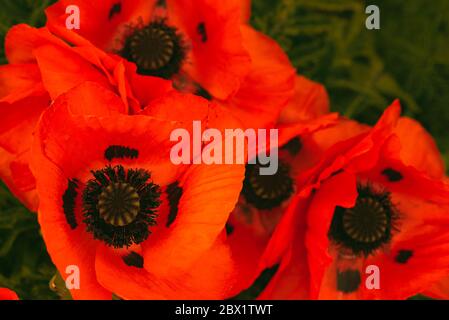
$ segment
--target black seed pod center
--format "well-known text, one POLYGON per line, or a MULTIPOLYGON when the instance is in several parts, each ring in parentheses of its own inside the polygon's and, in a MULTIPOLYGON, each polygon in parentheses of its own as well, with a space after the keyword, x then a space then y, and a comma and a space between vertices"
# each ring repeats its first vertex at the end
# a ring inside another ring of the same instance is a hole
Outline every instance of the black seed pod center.
POLYGON ((261 164, 248 164, 246 167, 245 178, 242 193, 246 200, 257 208, 260 209, 271 209, 278 206, 290 197, 293 191, 293 180, 290 175, 290 167, 282 161, 279 161, 278 171, 273 175, 261 175, 260 172, 261 164))
POLYGON ((152 182, 150 173, 143 169, 126 169, 120 165, 114 167, 108 166, 103 169, 92 172, 93 178, 87 182, 83 195, 83 205, 84 221, 87 226, 87 231, 92 233, 95 239, 101 240, 107 244, 116 248, 128 247, 133 244, 138 244, 146 240, 150 233, 149 227, 156 225, 157 209, 160 204, 160 187, 152 182))
POLYGON ((368 255, 378 249, 391 240, 392 233, 396 228, 395 224, 399 215, 394 205, 392 204, 390 194, 386 192, 375 191, 371 186, 358 186, 358 192, 359 194, 354 208, 348 208, 336 207, 329 233, 329 238, 336 243, 345 247, 357 255, 361 254, 368 255))
POLYGON ((127 59, 136 63, 140 74, 150 75, 162 77, 167 79, 178 73, 185 59, 186 51, 183 40, 175 28, 168 26, 164 20, 157 20, 142 28, 137 29, 126 38, 124 47, 122 50, 121 55, 127 59))
POLYGON ((130 224, 138 215, 140 208, 140 203, 139 196, 135 189, 129 184, 121 182, 112 183, 103 190, 98 199, 98 208, 100 216, 108 223, 115 226, 122 226, 130 224))
POLYGON ((388 217, 386 208, 380 203, 371 198, 362 198, 357 203, 356 207, 345 210, 343 217, 343 227, 345 232, 355 241, 366 243, 372 243, 381 239, 384 235, 387 229, 388 217))

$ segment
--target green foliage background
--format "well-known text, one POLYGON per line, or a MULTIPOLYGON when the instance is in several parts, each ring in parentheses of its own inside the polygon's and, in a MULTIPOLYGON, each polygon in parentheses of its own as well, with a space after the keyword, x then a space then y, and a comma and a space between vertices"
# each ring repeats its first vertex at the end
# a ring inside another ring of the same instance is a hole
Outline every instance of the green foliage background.
MULTIPOLYGON (((253 0, 252 25, 279 41, 300 73, 324 84, 330 93, 333 110, 367 123, 373 124, 384 109, 396 98, 401 99, 405 114, 419 120, 434 136, 448 164, 449 158, 449 135, 446 130, 449 123, 449 0, 415 0, 411 1, 395 0, 253 0), (365 7, 370 4, 379 5, 381 12, 381 30, 368 31, 365 27, 365 7)), ((0 285, 15 289, 22 299, 42 299, 57 298, 56 294, 49 290, 48 281, 56 271, 45 250, 35 215, 28 212, 2 185, 0 191, 0 285)), ((49 0, 0 0, 0 35, 2 42, 9 28, 15 24, 24 22, 39 27, 46 21, 42 10, 53 1, 49 0)), ((6 63, 2 46, 0 50, 0 63, 6 63)), ((257 288, 250 291, 251 296, 257 293, 257 288)))

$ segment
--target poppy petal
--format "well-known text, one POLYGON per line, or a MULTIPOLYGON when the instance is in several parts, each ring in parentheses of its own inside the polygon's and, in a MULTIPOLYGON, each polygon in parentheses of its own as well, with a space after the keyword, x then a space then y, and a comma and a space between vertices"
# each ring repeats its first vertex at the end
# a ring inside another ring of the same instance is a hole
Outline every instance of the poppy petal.
POLYGON ((363 268, 364 257, 358 257, 349 255, 341 254, 341 248, 337 248, 331 247, 329 251, 332 257, 332 261, 324 273, 318 297, 321 300, 350 300, 363 299, 363 293, 364 287, 363 283, 365 279, 365 271, 363 268))
POLYGON ((0 288, 0 300, 19 300, 19 299, 16 293, 13 291, 9 289, 5 288, 0 288))
POLYGON ((7 151, 11 153, 18 154, 27 150, 30 146, 33 131, 41 112, 48 106, 50 101, 48 97, 44 95, 44 96, 29 97, 12 104, 4 103, 0 103, 0 108, 3 112, 4 116, 0 119, 0 146, 7 151))
POLYGON ((276 273, 267 286, 258 298, 263 300, 268 299, 308 299, 310 290, 310 273, 307 258, 307 248, 304 241, 307 228, 306 216, 304 208, 308 205, 309 201, 304 200, 297 197, 291 201, 284 217, 276 231, 265 254, 265 259, 270 254, 270 250, 277 247, 273 245, 275 239, 279 242, 283 235, 280 231, 285 230, 286 224, 293 226, 295 231, 289 237, 285 236, 284 241, 288 246, 279 252, 273 251, 276 254, 284 253, 270 263, 275 263, 276 259, 280 264, 276 273))
POLYGON ((276 273, 262 293, 258 297, 259 300, 305 300, 309 299, 309 273, 306 256, 305 248, 294 248, 290 250, 300 250, 291 255, 291 259, 284 258, 279 267, 276 273))
POLYGON ((14 103, 31 95, 35 95, 44 91, 42 86, 40 73, 38 67, 34 64, 11 64, 0 66, 0 102, 14 103))
POLYGON ((153 241, 150 239, 143 244, 143 252, 146 263, 145 268, 152 273, 163 276, 169 276, 187 268, 205 251, 209 249, 224 228, 227 220, 237 201, 244 175, 244 165, 227 165, 223 164, 217 165, 192 165, 179 182, 182 192, 177 208, 177 215, 174 221, 160 237, 164 238, 153 241), (169 266, 165 261, 170 261, 169 266))
POLYGON ((4 115, 0 120, 0 156, 1 160, 0 173, 1 178, 16 197, 17 197, 32 211, 37 210, 37 195, 34 189, 35 183, 34 178, 28 166, 29 156, 29 151, 31 147, 33 134, 35 127, 42 112, 50 103, 50 99, 46 93, 45 93, 30 96, 11 104, 0 101, 0 109, 4 115))
MULTIPOLYGON (((227 242, 231 249, 233 259, 236 265, 237 275, 235 280, 236 284, 232 296, 236 295, 243 290, 249 288, 260 272, 259 261, 267 245, 271 235, 270 231, 265 229, 262 215, 256 210, 252 208, 241 208, 238 204, 226 225, 227 237, 227 242)), ((271 215, 272 211, 266 214, 271 215)))
POLYGON ((416 121, 410 118, 403 117, 399 120, 394 132, 399 138, 401 146, 400 156, 402 161, 406 164, 426 173, 431 176, 437 178, 443 177, 445 172, 444 162, 434 140, 428 132, 416 121))
POLYGON ((277 125, 279 132, 279 145, 283 145, 287 143, 292 139, 296 137, 303 137, 314 133, 315 132, 331 127, 337 124, 339 120, 339 115, 336 113, 331 113, 310 120, 304 121, 299 121, 293 124, 289 125, 277 125))
POLYGON ((32 212, 36 212, 38 205, 38 196, 35 187, 35 179, 29 167, 29 151, 22 154, 16 155, 9 154, 8 152, 0 149, 0 157, 2 160, 0 164, 0 176, 2 180, 7 186, 10 191, 32 212))
POLYGON ((192 126, 193 121, 201 121, 202 131, 211 128, 220 130, 224 135, 226 129, 238 129, 243 127, 243 124, 230 113, 222 105, 195 95, 173 91, 153 101, 139 113, 154 117, 158 119, 170 121, 176 121, 184 123, 186 127, 192 126))
POLYGON ((45 28, 34 28, 24 24, 20 24, 12 27, 8 32, 5 38, 5 54, 10 64, 21 64, 32 63, 36 61, 33 52, 37 48, 43 45, 52 44, 57 46, 68 47, 68 45, 53 35, 45 28))
MULTIPOLYGON (((97 277, 104 287, 107 288, 123 299, 139 299, 137 300, 150 299, 158 300, 165 299, 184 299, 188 300, 205 299, 223 299, 227 297, 229 289, 232 284, 232 276, 233 268, 228 248, 218 240, 210 249, 205 251, 202 255, 195 260, 191 267, 178 274, 165 278, 152 273, 151 268, 139 268, 127 266, 118 254, 103 246, 99 248, 96 259, 96 265, 97 277)), ((172 261, 167 258, 164 263, 165 267, 169 267, 172 261)), ((150 261, 150 265, 157 263, 150 261)))
POLYGON ((231 110, 234 115, 248 127, 258 128, 262 128, 268 125, 273 125, 282 109, 290 100, 293 96, 294 90, 296 72, 286 55, 275 41, 248 26, 241 27, 244 44, 250 53, 252 62, 251 70, 235 95, 222 103, 231 110), (255 113, 259 116, 257 118, 253 117, 255 113))
MULTIPOLYGON (((365 290, 364 297, 368 299, 406 299, 418 293, 425 291, 429 285, 448 275, 448 271, 447 267, 449 263, 449 236, 446 231, 448 226, 449 219, 445 216, 445 223, 434 224, 427 222, 424 224, 417 224, 413 227, 408 227, 407 231, 401 230, 399 235, 393 241, 389 250, 374 256, 366 261, 366 265, 373 265, 378 266, 381 271, 381 286, 382 290, 365 290)), ((443 210, 438 210, 447 217, 447 207, 443 210)))
POLYGON ((138 100, 142 108, 147 106, 152 101, 158 98, 165 96, 170 92, 174 90, 171 81, 166 80, 161 78, 149 76, 144 76, 140 75, 135 72, 128 72, 129 81, 132 89, 133 94, 138 100), (152 90, 148 90, 148 88, 152 88, 152 90))
POLYGON ((399 118, 400 112, 400 106, 397 101, 388 107, 376 125, 371 130, 365 126, 349 121, 342 121, 344 125, 319 131, 315 134, 322 137, 320 144, 325 148, 315 148, 318 152, 322 154, 320 161, 315 167, 301 175, 298 179, 300 185, 308 185, 307 190, 314 187, 319 187, 319 183, 345 167, 352 172, 360 172, 367 171, 373 168, 386 141, 392 137, 392 133, 399 118), (345 140, 335 141, 334 135, 339 138, 343 138, 345 140), (329 137, 330 143, 326 142, 329 137))
POLYGON ((186 0, 167 0, 167 7, 169 20, 189 37, 192 49, 189 63, 185 64, 184 69, 189 75, 213 96, 222 100, 237 91, 250 66, 250 58, 243 45, 240 27, 240 1, 186 0))
POLYGON ((305 215, 300 214, 308 207, 310 201, 297 195, 292 198, 292 199, 287 209, 275 230, 260 260, 259 265, 260 270, 271 267, 279 263, 283 260, 283 256, 286 256, 289 251, 294 240, 296 236, 296 229, 291 226, 298 226, 299 230, 301 230, 301 226, 306 224, 304 223, 305 215))
POLYGON ((449 298, 449 276, 445 276, 445 277, 432 285, 424 291, 422 293, 423 295, 436 299, 448 300, 449 298))
POLYGON ((329 98, 326 90, 323 85, 310 80, 302 76, 296 76, 295 83, 295 94, 289 103, 282 111, 280 117, 279 122, 283 124, 292 124, 299 121, 310 120, 329 113, 330 106, 329 105, 329 98))
POLYGON ((45 45, 34 50, 35 55, 39 65, 44 84, 53 99, 54 99, 61 94, 86 81, 91 81, 102 85, 106 88, 110 87, 108 79, 96 68, 80 57, 69 50, 58 46, 50 45, 45 45))
POLYGON ((142 110, 141 114, 148 115, 160 119, 171 121, 181 120, 187 122, 191 122, 196 120, 201 121, 206 121, 209 113, 209 101, 201 97, 191 94, 182 93, 175 91, 173 91, 153 101, 142 110))
POLYGON ((400 142, 396 136, 392 136, 383 146, 374 167, 367 172, 361 172, 360 176, 368 179, 371 181, 380 183, 391 192, 398 192, 412 196, 415 196, 424 200, 435 201, 441 203, 448 203, 448 199, 449 185, 437 179, 432 179, 425 173, 420 171, 413 167, 405 165, 398 158, 397 154, 400 149, 400 142), (421 188, 415 188, 418 184, 421 188))

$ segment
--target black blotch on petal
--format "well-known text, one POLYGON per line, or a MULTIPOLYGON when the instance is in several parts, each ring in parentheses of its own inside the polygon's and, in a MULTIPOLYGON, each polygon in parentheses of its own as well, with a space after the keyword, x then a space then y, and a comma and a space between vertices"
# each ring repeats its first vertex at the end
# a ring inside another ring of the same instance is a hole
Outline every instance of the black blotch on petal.
POLYGON ((132 252, 127 255, 122 257, 123 260, 126 265, 133 267, 139 268, 143 268, 144 262, 144 261, 143 257, 139 254, 135 252, 132 252))
POLYGON ((177 216, 179 202, 182 195, 183 189, 179 186, 178 182, 174 182, 168 186, 166 190, 168 202, 169 204, 169 212, 166 227, 170 227, 170 226, 175 220, 177 216))
POLYGON ((338 271, 337 272, 337 290, 346 294, 348 294, 354 292, 359 288, 361 281, 361 276, 359 271, 357 270, 351 270, 349 269, 342 272, 338 271))
POLYGON ((230 223, 226 223, 225 228, 226 229, 226 233, 227 235, 231 235, 234 231, 234 225, 233 227, 230 223))
POLYGON ((399 250, 399 251, 395 258, 395 261, 400 264, 406 264, 413 255, 413 251, 409 250, 399 250))
POLYGON ((344 171, 343 169, 340 169, 336 171, 331 174, 330 177, 334 177, 340 174, 341 173, 345 172, 344 171))
POLYGON ((199 86, 195 93, 196 95, 206 99, 207 100, 211 101, 212 100, 212 96, 207 90, 200 86, 199 86))
POLYGON ((200 22, 197 27, 197 31, 201 38, 201 40, 203 43, 207 42, 208 38, 206 26, 204 22, 200 22))
POLYGON ((258 297, 263 291, 267 286, 275 275, 279 268, 279 264, 274 265, 274 266, 264 269, 254 282, 250 287, 242 291, 237 295, 228 300, 245 300, 254 299, 254 297, 258 297))
POLYGON ((78 194, 77 189, 78 185, 78 181, 75 179, 68 181, 68 185, 67 188, 62 197, 63 203, 63 209, 66 220, 72 230, 76 229, 77 225, 77 223, 75 215, 75 204, 76 198, 78 194))
POLYGON ((387 168, 381 172, 390 182, 397 182, 402 180, 403 179, 403 175, 398 171, 391 168, 387 168))
POLYGON ((297 136, 288 141, 282 148, 283 150, 287 150, 291 155, 296 155, 300 152, 302 148, 302 144, 301 140, 299 136, 297 136))
POLYGON ((114 159, 121 159, 126 158, 133 159, 138 158, 139 153, 137 149, 135 149, 123 146, 115 145, 111 145, 106 149, 104 153, 104 157, 109 161, 111 161, 114 159))
POLYGON ((108 19, 111 20, 115 15, 120 14, 122 7, 120 2, 116 3, 111 7, 111 8, 109 12, 108 19))

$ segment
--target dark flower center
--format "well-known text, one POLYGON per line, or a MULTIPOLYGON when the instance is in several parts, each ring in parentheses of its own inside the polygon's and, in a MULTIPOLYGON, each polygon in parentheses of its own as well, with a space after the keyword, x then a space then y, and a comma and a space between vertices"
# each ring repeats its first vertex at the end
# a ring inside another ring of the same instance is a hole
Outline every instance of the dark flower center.
POLYGON ((107 244, 116 248, 128 247, 133 244, 138 244, 146 240, 150 233, 149 227, 156 225, 157 209, 160 204, 160 187, 152 182, 150 173, 143 169, 126 169, 119 165, 114 167, 108 166, 100 170, 92 171, 93 179, 88 181, 82 197, 84 220, 87 226, 87 231, 92 233, 95 239, 101 240, 107 244))
POLYGON ((278 206, 290 197, 293 191, 293 180, 290 175, 290 169, 289 165, 282 161, 279 161, 277 172, 273 175, 261 175, 260 172, 261 164, 248 164, 246 167, 245 176, 242 193, 246 200, 257 208, 260 209, 271 209, 278 206))
POLYGON ((376 191, 370 186, 363 186, 359 185, 358 190, 359 194, 354 208, 348 208, 336 207, 329 232, 329 238, 336 243, 345 247, 357 255, 361 254, 368 255, 378 249, 391 240, 392 233, 395 229, 395 223, 398 218, 397 210, 391 201, 391 197, 389 193, 376 191))
POLYGON ((133 187, 127 183, 118 182, 109 184, 98 197, 98 202, 97 206, 100 216, 108 223, 115 226, 122 226, 130 224, 138 215, 140 208, 140 204, 139 195, 133 187))
POLYGON ((144 27, 135 30, 129 34, 125 41, 121 54, 126 59, 136 63, 140 74, 162 77, 168 79, 178 73, 186 56, 186 49, 182 38, 174 27, 168 26, 164 20, 157 20, 144 27))

